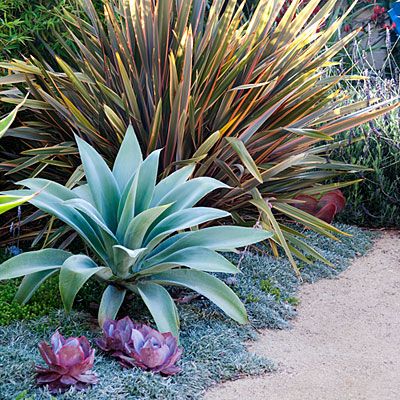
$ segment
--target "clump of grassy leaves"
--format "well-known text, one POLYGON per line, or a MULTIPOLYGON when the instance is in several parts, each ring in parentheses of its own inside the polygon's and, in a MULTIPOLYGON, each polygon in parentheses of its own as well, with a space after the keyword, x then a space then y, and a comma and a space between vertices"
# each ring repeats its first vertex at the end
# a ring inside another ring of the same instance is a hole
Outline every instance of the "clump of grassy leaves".
MULTIPOLYGON (((272 362, 246 350, 245 342, 256 338, 255 328, 285 328, 296 312, 294 305, 287 299, 294 298, 300 282, 287 260, 249 253, 242 257, 236 254, 232 257, 234 262, 240 262, 241 272, 234 281, 227 281, 246 304, 251 323, 247 326, 240 326, 224 317, 218 309, 205 300, 200 298, 188 304, 179 305, 182 324, 181 343, 185 350, 181 363, 182 373, 172 377, 166 378, 136 369, 122 370, 117 362, 97 351, 94 369, 100 377, 99 384, 84 392, 77 393, 72 389, 59 398, 76 400, 135 399, 147 400, 152 399, 179 400, 200 399, 206 388, 218 382, 244 375, 255 375, 274 369, 272 362)), ((17 322, 5 327, 0 327, 0 398, 6 400, 14 399, 22 393, 23 398, 48 399, 51 395, 44 389, 36 389, 34 383, 33 364, 41 362, 37 347, 39 341, 48 339, 57 327, 65 335, 85 335, 92 340, 100 334, 94 318, 78 311, 66 316, 63 311, 56 311, 45 317, 27 322, 17 322)), ((353 227, 339 226, 353 237, 344 237, 338 242, 312 234, 309 240, 335 265, 336 270, 321 263, 302 266, 303 280, 312 282, 322 277, 333 277, 348 266, 351 259, 363 253, 371 246, 372 234, 353 227)), ((133 301, 123 310, 135 320, 146 321, 149 317, 140 303, 133 301)), ((96 290, 91 291, 93 297, 96 290)))

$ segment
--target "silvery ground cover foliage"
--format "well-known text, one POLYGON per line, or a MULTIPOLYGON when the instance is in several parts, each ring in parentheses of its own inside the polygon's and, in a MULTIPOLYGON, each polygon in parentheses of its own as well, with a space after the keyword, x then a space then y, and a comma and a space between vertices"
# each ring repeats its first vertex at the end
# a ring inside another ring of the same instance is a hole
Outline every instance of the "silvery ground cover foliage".
MULTIPOLYGON (((244 256, 235 254, 232 261, 237 262, 241 259, 240 266, 242 271, 234 282, 228 282, 246 306, 251 324, 246 326, 241 326, 226 319, 220 311, 205 299, 197 299, 188 304, 179 305, 181 320, 181 344, 185 351, 180 365, 182 373, 168 378, 137 369, 124 370, 114 361, 97 349, 94 368, 99 377, 99 384, 83 392, 77 392, 73 389, 59 397, 65 399, 199 399, 206 388, 220 381, 244 375, 260 374, 274 369, 274 362, 246 351, 245 342, 257 338, 256 328, 287 328, 296 313, 296 292, 300 283, 289 262, 266 255, 248 253, 244 256)), ((50 395, 47 390, 35 388, 33 364, 41 361, 36 344, 47 337, 57 328, 65 335, 86 335, 91 341, 101 335, 94 316, 88 318, 88 314, 76 312, 68 315, 61 311, 55 311, 46 317, 28 322, 18 322, 0 328, 0 399, 15 399, 18 393, 22 393, 21 398, 49 399, 50 395)), ((302 264, 302 276, 305 281, 313 282, 322 277, 326 278, 333 277, 346 268, 353 257, 362 254, 370 248, 375 234, 345 225, 338 226, 354 236, 344 238, 339 242, 313 234, 309 240, 335 265, 334 269, 322 263, 311 265, 302 264)), ((146 314, 144 305, 137 302, 128 310, 133 319, 139 315, 146 322, 150 315, 146 314)), ((228 279, 228 275, 220 278, 228 279)))

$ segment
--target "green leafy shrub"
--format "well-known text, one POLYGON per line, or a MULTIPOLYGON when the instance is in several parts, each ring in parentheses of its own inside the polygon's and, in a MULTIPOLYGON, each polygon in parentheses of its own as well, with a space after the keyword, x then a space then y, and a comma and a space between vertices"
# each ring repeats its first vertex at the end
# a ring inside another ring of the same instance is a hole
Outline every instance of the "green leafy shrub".
MULTIPOLYGON (((363 226, 374 227, 400 227, 400 130, 399 126, 400 114, 399 110, 393 110, 387 114, 359 127, 352 129, 347 137, 342 136, 343 141, 341 146, 333 152, 332 156, 344 162, 353 162, 367 167, 371 170, 360 172, 358 176, 364 180, 350 188, 345 188, 344 193, 347 199, 347 205, 340 217, 343 221, 363 226)), ((372 103, 378 98, 387 99, 400 96, 400 89, 399 85, 400 77, 395 59, 389 54, 385 60, 386 70, 381 71, 374 69, 369 61, 365 59, 358 46, 352 55, 353 73, 366 73, 370 79, 362 83, 347 85, 345 88, 351 101, 368 101, 372 103)))
POLYGON ((366 108, 365 102, 342 108, 345 97, 337 83, 355 78, 344 75, 327 77, 322 73, 329 68, 329 61, 354 38, 355 32, 348 35, 330 47, 326 45, 344 20, 340 19, 321 29, 336 4, 334 0, 325 1, 320 11, 314 14, 320 0, 312 0, 297 14, 299 0, 293 1, 278 24, 276 20, 282 9, 282 2, 261 1, 248 21, 243 16, 239 0, 214 0, 209 10, 205 1, 129 1, 111 0, 105 3, 107 10, 104 24, 90 0, 81 2, 90 24, 66 13, 67 24, 75 33, 74 46, 62 45, 70 61, 56 58, 59 68, 51 71, 44 59, 1 63, 13 74, 0 81, 2 85, 17 90, 6 92, 3 101, 19 103, 28 89, 32 95, 25 105, 32 113, 22 118, 23 126, 8 130, 4 143, 4 151, 0 156, 0 166, 14 180, 34 174, 66 183, 75 170, 71 183, 79 174, 80 161, 72 141, 74 131, 91 142, 109 162, 113 160, 128 125, 133 124, 144 154, 149 154, 156 148, 164 148, 160 169, 166 175, 180 166, 197 162, 196 176, 210 176, 228 184, 233 190, 214 192, 206 201, 231 212, 238 224, 252 226, 260 218, 261 226, 275 232, 270 242, 276 254, 280 245, 296 268, 294 256, 322 260, 321 256, 302 241, 303 235, 286 227, 284 218, 289 218, 330 237, 341 232, 328 224, 293 207, 293 199, 298 193, 313 194, 332 190, 337 185, 324 185, 325 180, 354 171, 355 167, 326 159, 331 144, 316 146, 322 140, 332 140, 335 135, 384 113, 394 107, 376 103, 366 108))
MULTIPOLYGON (((18 57, 22 54, 27 55, 33 46, 40 51, 44 51, 44 46, 37 39, 38 36, 45 40, 52 49, 60 52, 62 47, 53 32, 61 32, 62 36, 67 40, 63 27, 62 10, 75 11, 74 0, 2 0, 0 3, 0 58, 11 58, 18 57)), ((100 12, 102 9, 101 0, 94 2, 100 12)))
POLYGON ((60 17, 62 9, 65 8, 72 10, 72 2, 69 0, 4 0, 0 2, 0 48, 3 54, 3 58, 18 57, 21 53, 26 54, 30 45, 35 39, 37 34, 48 40, 49 43, 54 42, 55 50, 60 49, 59 45, 51 34, 52 30, 61 28, 62 20, 60 17))
POLYGON ((188 180, 194 170, 194 165, 189 165, 176 171, 157 183, 160 151, 156 150, 143 160, 139 144, 132 127, 129 126, 111 171, 100 155, 87 143, 81 139, 76 138, 87 182, 72 190, 59 184, 44 179, 32 178, 18 183, 32 190, 13 191, 12 195, 39 193, 29 201, 42 211, 58 218, 79 234, 89 247, 93 258, 83 255, 75 255, 60 249, 45 249, 18 255, 0 265, 0 280, 24 276, 15 298, 19 302, 26 303, 41 284, 50 277, 59 272, 59 284, 61 297, 66 310, 70 311, 79 290, 92 277, 107 285, 101 299, 98 315, 100 326, 106 320, 115 318, 127 294, 131 292, 141 297, 151 313, 160 331, 179 334, 179 319, 175 303, 164 286, 179 286, 191 289, 210 299, 229 316, 240 323, 247 323, 246 310, 236 294, 220 280, 209 273, 238 273, 238 269, 219 253, 265 240, 271 237, 272 233, 259 229, 231 226, 207 227, 199 229, 199 225, 231 216, 227 212, 211 207, 194 207, 204 196, 217 189, 227 189, 226 185, 212 178, 202 177, 188 180))
POLYGON ((56 279, 51 279, 45 282, 33 297, 29 303, 24 305, 13 300, 21 281, 20 279, 13 280, 4 282, 0 282, 0 325, 7 325, 15 320, 30 320, 41 316, 48 315, 50 311, 60 308, 62 305, 60 296, 58 292, 58 283, 56 279))
MULTIPOLYGON (((371 169, 360 174, 363 181, 344 191, 348 204, 341 216, 342 221, 363 226, 374 227, 400 227, 400 132, 399 125, 400 115, 398 111, 394 111, 370 124, 352 130, 351 138, 359 140, 352 144, 346 143, 336 151, 335 157, 345 162, 359 163, 371 169)), ((369 88, 371 95, 394 95, 400 95, 398 85, 394 81, 373 79, 369 88)), ((355 99, 361 99, 365 92, 364 87, 355 87, 348 90, 355 99)))
MULTIPOLYGON (((35 319, 42 316, 47 316, 50 312, 62 308, 62 302, 59 292, 58 281, 57 277, 53 276, 44 282, 32 297, 28 303, 22 304, 14 300, 22 279, 18 278, 6 281, 0 281, 0 326, 8 325, 14 321, 35 319)), ((82 289, 78 295, 76 300, 75 305, 78 310, 88 310, 91 305, 97 301, 103 287, 95 282, 88 282, 82 289)), ((0 249, 0 263, 5 262, 11 256, 0 249)))

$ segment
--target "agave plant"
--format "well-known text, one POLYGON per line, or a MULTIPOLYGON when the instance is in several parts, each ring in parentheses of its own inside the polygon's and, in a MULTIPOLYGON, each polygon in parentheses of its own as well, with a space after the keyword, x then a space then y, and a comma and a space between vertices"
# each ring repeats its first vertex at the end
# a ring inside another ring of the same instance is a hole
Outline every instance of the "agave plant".
POLYGON ((90 344, 86 337, 82 336, 78 338, 72 337, 66 339, 57 331, 51 336, 51 346, 45 342, 39 343, 39 350, 41 355, 48 367, 44 367, 39 365, 36 366, 36 374, 37 384, 41 386, 47 385, 50 392, 54 394, 68 390, 72 386, 78 390, 82 390, 93 384, 98 383, 98 377, 90 370, 93 367, 95 350, 91 348, 90 344))
POLYGON ((128 316, 118 321, 112 320, 105 321, 103 328, 103 337, 96 342, 101 349, 106 352, 111 352, 114 357, 116 357, 124 368, 130 368, 134 366, 157 373, 165 375, 173 375, 177 373, 181 370, 176 364, 182 356, 182 350, 178 345, 177 338, 173 336, 170 332, 162 333, 146 325, 134 324, 128 316))
MULTIPOLYGON (((87 183, 71 190, 57 183, 37 178, 27 179, 18 183, 41 193, 29 201, 41 210, 56 217, 76 231, 91 249, 93 256, 75 255, 60 249, 47 249, 21 254, 0 265, 0 280, 25 276, 16 295, 19 301, 26 302, 45 279, 59 270, 59 284, 62 301, 67 311, 71 310, 76 295, 80 289, 92 276, 108 284, 101 298, 98 318, 101 326, 106 319, 114 319, 128 291, 140 295, 150 311, 160 331, 178 334, 179 321, 175 304, 164 286, 183 286, 197 291, 211 300, 236 321, 244 324, 247 320, 246 311, 236 294, 225 284, 209 272, 237 273, 238 269, 217 251, 228 251, 267 239, 272 234, 264 230, 224 225, 187 230, 217 219, 229 217, 229 213, 210 207, 192 207, 210 191, 227 189, 226 185, 212 178, 204 177, 188 180, 194 169, 193 164, 182 168, 157 183, 157 179, 160 150, 155 150, 143 161, 139 144, 131 126, 126 134, 114 164, 111 170, 94 148, 80 138, 76 137, 87 183)), ((31 192, 22 190, 13 192, 27 194, 31 192)))
POLYGON ((0 165, 12 179, 40 174, 65 183, 73 169, 80 166, 72 140, 74 132, 89 141, 108 161, 113 160, 128 125, 133 124, 144 154, 149 154, 156 148, 165 147, 160 167, 167 174, 179 165, 197 162, 196 176, 210 176, 230 185, 232 190, 218 191, 208 198, 209 203, 232 212, 237 224, 252 224, 261 216, 261 225, 275 232, 270 242, 276 255, 278 246, 282 246, 294 266, 294 255, 308 262, 305 256, 324 260, 317 252, 301 241, 302 234, 285 226, 283 217, 292 219, 330 238, 341 231, 293 206, 295 195, 322 193, 347 184, 323 184, 327 180, 360 168, 329 160, 329 154, 337 144, 332 142, 335 135, 374 118, 396 106, 374 100, 345 104, 346 94, 340 87, 340 82, 362 78, 354 76, 328 74, 332 59, 358 32, 352 32, 329 47, 329 42, 342 23, 345 16, 329 24, 323 24, 335 8, 337 0, 311 0, 305 3, 301 0, 261 0, 248 19, 243 17, 242 8, 244 3, 237 0, 214 0, 208 8, 207 0, 109 0, 105 2, 104 20, 96 11, 91 0, 81 0, 80 6, 87 14, 86 20, 66 12, 64 16, 73 46, 59 39, 70 59, 36 59, 0 63, 10 74, 0 80, 5 89, 1 100, 18 105, 27 92, 31 94, 24 107, 28 110, 21 126, 7 131, 6 140, 24 139, 21 154, 4 151, 0 165))

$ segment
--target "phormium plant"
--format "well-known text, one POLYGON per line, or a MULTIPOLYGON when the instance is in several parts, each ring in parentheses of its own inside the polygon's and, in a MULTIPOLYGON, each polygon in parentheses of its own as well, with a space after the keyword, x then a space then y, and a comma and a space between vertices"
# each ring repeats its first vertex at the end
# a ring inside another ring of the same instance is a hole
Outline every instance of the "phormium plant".
POLYGON ((266 230, 224 225, 197 229, 202 224, 229 216, 228 212, 214 208, 193 206, 211 191, 228 189, 227 185, 209 177, 201 177, 188 180, 194 170, 194 165, 189 165, 176 171, 157 183, 160 150, 155 150, 143 161, 138 141, 131 126, 126 134, 111 170, 96 150, 83 140, 76 137, 87 183, 71 189, 46 179, 33 178, 18 182, 31 190, 14 190, 11 195, 30 195, 35 191, 41 191, 29 202, 44 212, 54 216, 78 233, 90 249, 92 257, 83 254, 74 255, 64 250, 51 248, 23 253, 4 262, 0 267, 0 280, 25 276, 16 295, 19 301, 26 302, 45 279, 59 271, 59 291, 66 310, 71 310, 76 295, 86 281, 94 277, 107 284, 101 299, 98 318, 101 326, 105 320, 115 318, 127 292, 132 292, 140 296, 150 311, 160 331, 178 334, 179 320, 176 307, 165 286, 183 286, 198 292, 211 300, 228 315, 240 323, 247 323, 247 315, 244 307, 234 292, 220 280, 208 272, 238 273, 238 269, 217 251, 228 251, 270 238, 272 234, 266 230))
POLYGON ((344 21, 346 15, 325 25, 338 0, 292 0, 287 8, 285 0, 261 0, 248 19, 241 13, 244 3, 236 0, 214 0, 208 9, 207 0, 109 0, 105 2, 105 22, 96 11, 91 0, 82 0, 79 5, 87 14, 88 21, 66 12, 65 19, 73 45, 63 44, 63 49, 70 57, 62 59, 57 56, 51 66, 45 58, 0 63, 11 74, 0 79, 4 89, 2 100, 17 105, 28 92, 30 97, 25 104, 26 113, 21 125, 7 132, 0 160, 0 166, 10 179, 39 175, 65 184, 75 169, 74 179, 79 177, 79 160, 73 141, 74 133, 90 142, 109 162, 113 160, 129 124, 133 125, 143 152, 149 154, 162 147, 161 169, 165 176, 179 166, 196 162, 195 176, 209 176, 228 184, 233 189, 213 192, 207 203, 232 212, 237 224, 252 225, 261 216, 261 225, 275 233, 270 242, 274 252, 281 246, 295 267, 294 255, 306 260, 305 256, 325 260, 301 240, 301 234, 285 225, 284 219, 291 219, 329 237, 341 231, 293 206, 293 198, 300 193, 309 195, 326 192, 350 183, 324 184, 328 180, 360 168, 331 160, 327 156, 336 143, 332 142, 335 135, 383 114, 396 106, 378 102, 368 103, 364 101, 345 104, 346 94, 341 88, 341 82, 362 78, 343 74, 327 76, 332 60, 358 33, 353 31, 330 46, 330 40, 344 21), (13 143, 11 152, 8 140, 13 143))

